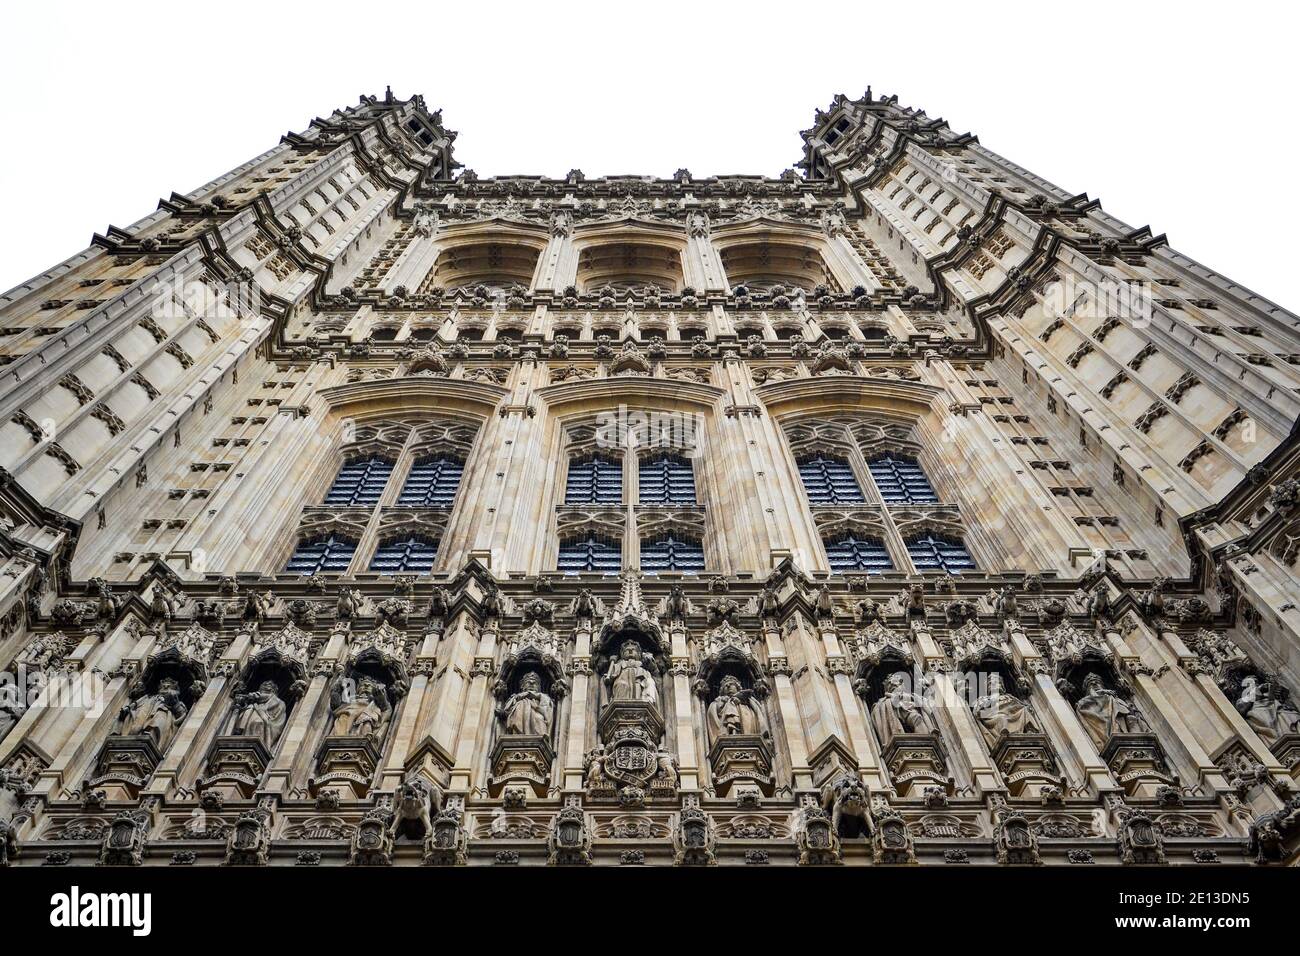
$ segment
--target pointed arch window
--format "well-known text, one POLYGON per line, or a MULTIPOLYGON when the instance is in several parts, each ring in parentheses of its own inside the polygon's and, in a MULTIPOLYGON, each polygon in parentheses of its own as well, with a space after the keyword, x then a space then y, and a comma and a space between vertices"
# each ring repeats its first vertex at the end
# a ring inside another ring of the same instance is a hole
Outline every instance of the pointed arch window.
POLYGON ((404 538, 390 539, 380 543, 371 561, 370 570, 385 574, 410 573, 428 573, 432 568, 438 554, 438 543, 435 539, 422 535, 411 535, 404 538))
POLYGON ((300 541, 285 567, 285 573, 295 573, 308 576, 319 573, 328 573, 341 574, 346 572, 356 551, 357 544, 352 540, 331 534, 327 536, 300 541))
POLYGON ((323 502, 328 505, 363 506, 372 506, 378 503, 393 469, 393 462, 378 456, 364 457, 347 462, 341 467, 323 502))
POLYGON ((703 547, 700 541, 669 533, 645 539, 640 544, 640 568, 649 573, 661 571, 699 572, 704 570, 705 564, 703 547))
POLYGON ((696 505, 695 486, 692 465, 687 459, 674 455, 665 454, 646 458, 640 461, 638 479, 640 503, 644 505, 666 504, 679 505, 696 505))
POLYGON ((840 458, 818 454, 799 460, 799 472, 811 504, 830 504, 861 503, 866 501, 848 462, 840 458))
POLYGON ((953 536, 927 533, 907 538, 906 545, 913 564, 919 573, 946 573, 953 575, 974 571, 976 566, 972 557, 961 539, 953 536))
POLYGON ((620 462, 595 455, 571 461, 567 475, 565 499, 565 504, 605 503, 616 504, 622 502, 622 468, 620 462))
POLYGON ((398 499, 398 505, 432 507, 452 507, 464 471, 464 463, 456 457, 439 454, 420 458, 412 466, 398 499))
POLYGON ((917 461, 907 457, 885 454, 871 459, 868 463, 869 470, 883 500, 887 503, 938 503, 938 498, 926 475, 917 461))
POLYGON ((571 574, 590 572, 618 572, 621 568, 621 547, 618 541, 612 538, 593 534, 561 540, 557 565, 559 572, 571 574))
POLYGON ((850 533, 833 538, 824 541, 830 567, 833 572, 857 572, 878 573, 893 570, 894 566, 887 548, 881 539, 855 535, 850 533))

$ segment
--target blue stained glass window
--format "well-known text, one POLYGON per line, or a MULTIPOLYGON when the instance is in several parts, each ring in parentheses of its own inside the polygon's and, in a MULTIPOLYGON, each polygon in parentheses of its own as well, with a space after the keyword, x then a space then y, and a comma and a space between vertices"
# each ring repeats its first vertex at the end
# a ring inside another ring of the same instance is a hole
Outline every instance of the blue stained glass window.
POLYGON ((831 570, 836 572, 857 571, 876 573, 893 570, 892 558, 882 540, 848 534, 824 541, 831 570))
POLYGON ((431 507, 452 507, 464 469, 464 463, 456 458, 444 455, 422 457, 413 464, 398 499, 398 504, 431 507))
POLYGON ((376 456, 349 461, 341 467, 331 487, 325 497, 324 503, 330 505, 364 506, 378 504, 393 467, 393 462, 376 456))
POLYGON ((817 454, 799 461, 799 471, 811 504, 862 503, 865 499, 848 462, 842 459, 817 454))
POLYGON ((622 499, 622 470, 619 462, 599 456, 591 456, 581 459, 576 459, 570 462, 567 478, 565 500, 566 504, 597 503, 620 503, 622 499))
POLYGON ((342 573, 346 572, 356 550, 356 542, 332 535, 300 541, 296 549, 285 566, 285 572, 306 575, 321 573, 342 573))
POLYGON ((592 534, 584 537, 567 539, 561 542, 557 567, 560 572, 571 574, 586 572, 618 572, 621 568, 621 547, 618 541, 611 538, 592 534))
POLYGON ((889 455, 884 455, 873 459, 868 463, 870 471, 883 500, 888 503, 935 503, 938 498, 919 463, 911 459, 889 455))
POLYGON ((927 533, 907 539, 908 552, 917 571, 921 573, 934 572, 944 572, 953 575, 976 570, 975 563, 962 541, 951 537, 927 533))
POLYGON ((642 459, 639 466, 639 496, 641 504, 661 504, 694 505, 696 501, 692 465, 687 459, 674 455, 662 455, 642 459))
POLYGON ((698 572, 704 570, 705 564, 703 547, 699 541, 676 536, 671 533, 642 540, 640 548, 640 562, 642 570, 651 573, 659 571, 698 572))
POLYGON ((387 574, 408 573, 428 573, 436 560, 439 542, 426 536, 412 535, 405 538, 393 539, 382 542, 376 550, 370 565, 369 570, 387 574))

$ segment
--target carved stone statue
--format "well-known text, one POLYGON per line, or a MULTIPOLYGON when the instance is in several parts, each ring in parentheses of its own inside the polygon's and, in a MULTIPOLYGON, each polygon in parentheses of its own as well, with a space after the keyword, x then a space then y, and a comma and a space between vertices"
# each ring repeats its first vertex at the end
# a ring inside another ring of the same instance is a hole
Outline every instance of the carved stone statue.
POLYGON ((1271 682, 1252 676, 1242 678, 1241 693, 1236 703, 1237 708, 1264 742, 1271 745, 1281 736, 1300 732, 1300 713, 1290 704, 1281 700, 1274 694, 1271 682))
POLYGON ((26 709, 15 686, 10 685, 0 690, 0 740, 1 742, 21 719, 26 709))
POLYGON ((286 724, 288 708, 284 700, 280 697, 277 685, 271 680, 264 680, 255 691, 236 694, 234 698, 235 708, 228 733, 235 736, 256 737, 269 752, 273 749, 286 724))
POLYGON ((550 696, 543 692, 540 677, 531 671, 521 678, 518 691, 509 697, 500 710, 506 734, 528 735, 550 737, 554 711, 554 704, 550 696))
POLYGON ((391 710, 386 689, 378 682, 365 676, 355 683, 355 689, 349 693, 351 681, 346 679, 336 682, 332 692, 331 708, 332 726, 331 734, 337 736, 369 736, 382 738, 389 722, 391 710))
POLYGON ((652 660, 650 655, 643 653, 638 642, 628 640, 621 646, 619 657, 611 661, 604 678, 610 701, 642 701, 657 705, 659 701, 658 689, 651 670, 652 660))
POLYGON ((117 733, 125 736, 146 735, 151 736, 160 752, 165 749, 188 712, 188 708, 181 698, 180 686, 174 678, 166 677, 161 680, 155 693, 142 695, 126 705, 120 713, 117 733))
POLYGON ((740 734, 757 736, 766 733, 762 712, 754 701, 754 692, 743 687, 739 679, 729 674, 723 678, 720 684, 718 696, 709 704, 706 715, 710 741, 715 742, 724 736, 740 734))
POLYGON ((1122 699, 1114 692, 1106 688, 1100 675, 1094 672, 1089 674, 1084 681, 1084 694, 1075 705, 1076 712, 1085 729, 1099 750, 1104 749, 1111 736, 1116 733, 1150 733, 1150 727, 1136 708, 1122 699))
POLYGON ((928 703, 920 696, 906 690, 907 675, 896 671, 885 679, 884 694, 872 707, 871 717, 881 745, 886 746, 897 734, 927 734, 936 732, 937 728, 928 703))
POLYGON ((339 593, 336 604, 336 615, 338 620, 352 620, 359 614, 362 602, 362 597, 359 590, 355 588, 342 588, 339 593))
POLYGON ((988 677, 988 693, 977 700, 974 705, 974 713, 989 746, 994 746, 1006 734, 1042 733, 1041 726, 1029 705, 1006 691, 1001 675, 994 673, 988 677))

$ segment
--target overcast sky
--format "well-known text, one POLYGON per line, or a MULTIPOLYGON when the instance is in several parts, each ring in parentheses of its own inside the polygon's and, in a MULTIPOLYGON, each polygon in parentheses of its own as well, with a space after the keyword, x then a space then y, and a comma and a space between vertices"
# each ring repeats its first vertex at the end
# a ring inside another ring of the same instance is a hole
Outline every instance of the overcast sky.
POLYGON ((458 135, 455 157, 484 176, 512 173, 560 175, 577 166, 590 176, 631 173, 779 173, 801 158, 799 133, 834 94, 893 93, 1070 192, 1087 192, 1118 218, 1168 235, 1173 246, 1288 308, 1300 308, 1286 277, 1295 273, 1292 225, 1300 216, 1300 193, 1289 182, 1297 152, 1295 23, 1283 3, 943 3, 914 4, 710 2, 465 4, 451 11, 446 3, 231 2, 6 5, 0 15, 3 142, 0 168, 0 289, 7 289, 83 248, 94 232, 140 219, 173 191, 187 192, 274 145, 282 134, 390 84, 400 97, 420 91, 458 135))

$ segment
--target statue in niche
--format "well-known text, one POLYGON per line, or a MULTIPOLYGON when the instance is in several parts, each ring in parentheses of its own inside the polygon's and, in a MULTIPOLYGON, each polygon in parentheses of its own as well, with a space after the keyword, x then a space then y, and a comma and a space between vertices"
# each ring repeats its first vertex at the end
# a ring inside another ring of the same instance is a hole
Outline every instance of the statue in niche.
POLYGON ((270 679, 262 681, 255 691, 239 693, 234 696, 235 709, 228 733, 234 736, 245 736, 257 738, 269 752, 273 749, 287 722, 287 705, 280 695, 276 683, 270 679))
POLYGON ((754 699, 754 691, 744 688, 737 676, 727 675, 720 682, 718 695, 708 706, 706 716, 710 740, 714 742, 728 735, 764 735, 766 731, 762 713, 754 699))
POLYGON ((1106 687, 1100 675, 1093 671, 1086 677, 1083 684, 1084 694, 1075 705, 1076 712, 1085 729, 1099 750, 1104 749, 1112 734, 1150 733, 1150 727, 1137 709, 1106 687))
POLYGON ((1028 704, 1006 690, 1001 676, 995 672, 988 676, 988 693, 982 696, 975 702, 973 710, 988 745, 992 748, 1005 734, 1025 734, 1042 733, 1042 727, 1028 704))
POLYGON ((354 684, 351 679, 344 679, 335 683, 331 695, 332 736, 369 736, 382 739, 392 713, 387 691, 380 683, 368 677, 363 676, 354 684))
POLYGON ((653 658, 644 652, 636 641, 628 640, 621 646, 619 656, 611 662, 604 676, 609 701, 641 701, 658 706, 659 700, 658 689, 652 672, 653 658))
POLYGON ((159 683, 155 693, 142 695, 126 705, 120 713, 117 733, 126 736, 146 735, 151 737, 160 752, 165 749, 188 712, 188 707, 181 698, 181 688, 174 678, 164 677, 159 683))
POLYGON ((1272 683, 1252 675, 1242 679, 1240 695, 1235 706, 1263 741, 1270 746, 1280 737, 1289 734, 1300 733, 1300 713, 1290 704, 1281 700, 1274 693, 1272 683))
POLYGON ((872 708, 871 717, 881 745, 886 746, 897 734, 930 734, 938 731, 929 705, 922 696, 913 693, 906 689, 907 675, 899 670, 885 678, 883 695, 872 708))
POLYGON ((550 737, 555 705, 550 696, 543 692, 541 680, 536 672, 528 672, 520 680, 518 691, 509 697, 498 713, 504 719, 505 734, 550 737))

